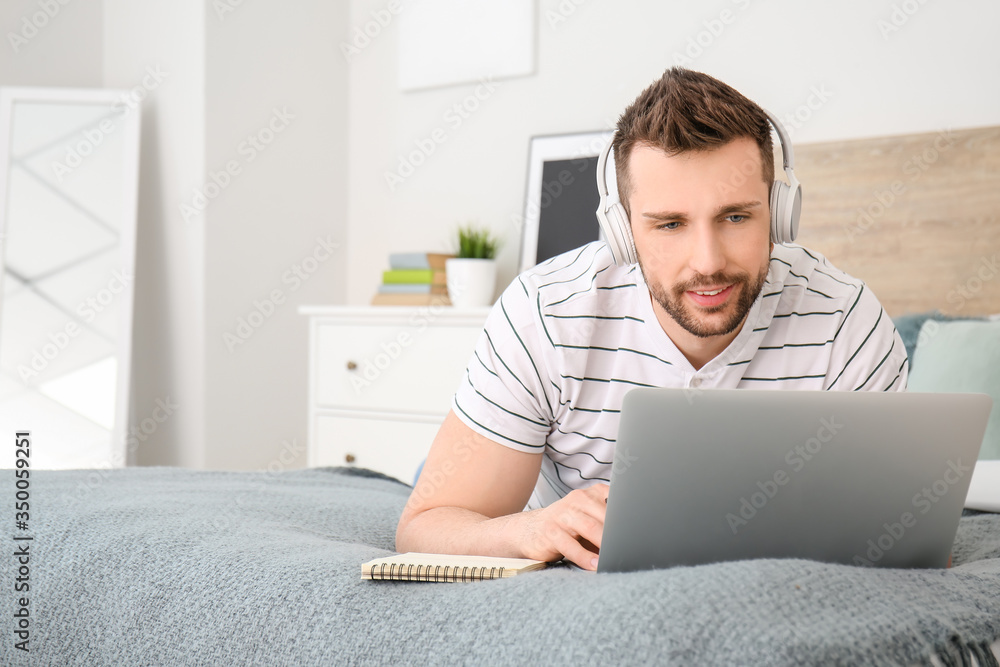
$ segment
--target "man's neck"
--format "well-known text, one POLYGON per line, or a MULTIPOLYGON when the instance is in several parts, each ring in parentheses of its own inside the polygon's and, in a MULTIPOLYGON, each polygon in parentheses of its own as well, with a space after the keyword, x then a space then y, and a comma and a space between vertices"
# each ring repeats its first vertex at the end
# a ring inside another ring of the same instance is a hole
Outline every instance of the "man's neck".
POLYGON ((661 327, 678 349, 697 371, 726 349, 729 345, 739 334, 746 322, 746 318, 729 334, 707 337, 696 336, 679 325, 656 301, 652 299, 652 306, 661 327))

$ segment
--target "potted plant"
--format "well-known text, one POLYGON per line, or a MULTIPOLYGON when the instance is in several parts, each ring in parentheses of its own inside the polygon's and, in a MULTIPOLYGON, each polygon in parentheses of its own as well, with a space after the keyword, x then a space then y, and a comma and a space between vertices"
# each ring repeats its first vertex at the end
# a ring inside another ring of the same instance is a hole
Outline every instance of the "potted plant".
POLYGON ((446 260, 446 274, 449 296, 453 305, 465 307, 486 306, 493 305, 496 286, 496 253, 499 246, 499 241, 488 228, 469 225, 458 228, 458 242, 457 257, 446 260))

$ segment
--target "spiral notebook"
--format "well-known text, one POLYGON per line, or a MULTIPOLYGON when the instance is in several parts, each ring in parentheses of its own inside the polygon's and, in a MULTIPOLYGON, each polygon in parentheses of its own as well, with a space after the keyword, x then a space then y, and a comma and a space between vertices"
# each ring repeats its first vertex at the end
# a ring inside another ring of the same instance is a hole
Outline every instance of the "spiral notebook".
POLYGON ((389 557, 377 559, 362 564, 362 578, 370 580, 417 581, 444 582, 477 581, 512 577, 522 573, 541 569, 547 566, 547 562, 529 559, 463 555, 433 554, 412 552, 389 557))

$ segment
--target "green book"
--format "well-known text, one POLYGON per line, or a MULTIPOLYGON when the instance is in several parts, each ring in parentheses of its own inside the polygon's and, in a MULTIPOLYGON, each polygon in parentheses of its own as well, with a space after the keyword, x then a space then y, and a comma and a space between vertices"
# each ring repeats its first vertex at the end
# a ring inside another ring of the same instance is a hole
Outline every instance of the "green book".
POLYGON ((444 277, 443 272, 429 269, 392 269, 383 272, 383 284, 425 284, 444 283, 444 277))

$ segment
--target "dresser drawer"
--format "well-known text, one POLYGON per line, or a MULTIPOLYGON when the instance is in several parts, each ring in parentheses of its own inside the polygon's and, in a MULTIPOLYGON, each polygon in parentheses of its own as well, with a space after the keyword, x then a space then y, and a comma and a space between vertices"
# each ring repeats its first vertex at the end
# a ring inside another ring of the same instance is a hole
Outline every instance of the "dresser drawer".
POLYGON ((348 324, 321 321, 314 324, 315 403, 317 407, 353 408, 437 414, 443 415, 449 410, 452 397, 464 373, 482 327, 464 326, 447 326, 421 327, 402 324, 348 324))
POLYGON ((354 466, 376 470, 410 484, 421 462, 425 459, 439 427, 439 423, 430 419, 421 422, 324 415, 315 416, 314 437, 309 458, 309 466, 354 466))

